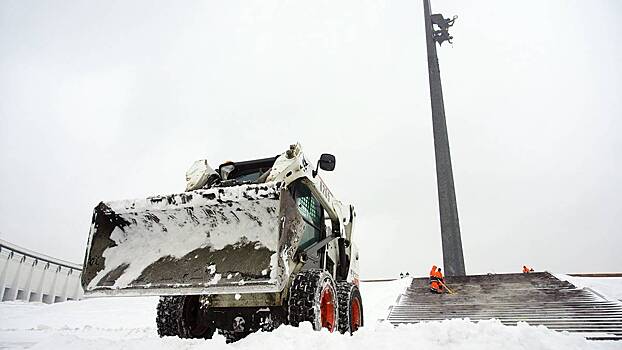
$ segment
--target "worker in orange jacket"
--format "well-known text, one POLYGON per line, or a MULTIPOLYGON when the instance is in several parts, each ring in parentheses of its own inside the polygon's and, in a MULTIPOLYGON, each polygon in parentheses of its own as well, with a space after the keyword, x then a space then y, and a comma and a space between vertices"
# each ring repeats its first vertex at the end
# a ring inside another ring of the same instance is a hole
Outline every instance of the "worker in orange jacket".
POLYGON ((437 268, 437 266, 435 265, 433 265, 430 271, 429 276, 429 282, 430 292, 432 292, 436 293, 438 289, 439 284, 435 276, 437 268))
POLYGON ((444 289, 442 284, 440 283, 443 282, 444 284, 444 279, 440 268, 439 267, 438 269, 436 265, 433 265, 431 270, 430 273, 430 292, 440 294, 444 292, 444 289))
POLYGON ((442 273, 441 268, 438 268, 435 274, 436 279, 439 281, 439 288, 438 293, 443 293, 445 292, 444 283, 445 283, 443 274, 442 273))
POLYGON ((528 268, 527 266, 523 266, 523 271, 521 272, 526 273, 534 272, 533 268, 528 268))

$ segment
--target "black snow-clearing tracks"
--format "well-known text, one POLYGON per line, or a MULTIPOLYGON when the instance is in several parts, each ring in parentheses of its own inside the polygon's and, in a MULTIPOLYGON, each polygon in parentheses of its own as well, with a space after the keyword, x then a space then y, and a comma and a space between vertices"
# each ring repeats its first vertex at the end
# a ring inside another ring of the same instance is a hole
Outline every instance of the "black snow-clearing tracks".
MULTIPOLYGON (((327 283, 333 291, 333 295, 337 298, 335 282, 332 277, 325 271, 318 269, 311 269, 299 273, 295 278, 290 288, 288 312, 288 320, 290 325, 297 326, 303 322, 310 322, 315 330, 321 329, 320 304, 322 291, 327 283)), ((338 323, 338 312, 334 312, 338 323)))
POLYGON ((343 281, 337 283, 338 305, 339 314, 338 321, 338 331, 343 334, 347 333, 351 334, 357 329, 352 329, 352 303, 354 299, 358 299, 360 310, 360 326, 364 326, 363 319, 363 307, 361 294, 357 286, 349 282, 343 281))

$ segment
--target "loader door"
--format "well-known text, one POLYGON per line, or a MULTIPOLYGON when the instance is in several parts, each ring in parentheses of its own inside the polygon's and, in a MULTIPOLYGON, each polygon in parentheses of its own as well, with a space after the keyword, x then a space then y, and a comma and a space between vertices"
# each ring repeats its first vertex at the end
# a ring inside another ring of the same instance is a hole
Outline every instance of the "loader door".
POLYGON ((325 238, 324 221, 324 211, 320 203, 313 195, 309 188, 302 181, 298 181, 293 185, 294 196, 296 204, 304 222, 304 232, 298 249, 303 250, 324 238, 325 238))

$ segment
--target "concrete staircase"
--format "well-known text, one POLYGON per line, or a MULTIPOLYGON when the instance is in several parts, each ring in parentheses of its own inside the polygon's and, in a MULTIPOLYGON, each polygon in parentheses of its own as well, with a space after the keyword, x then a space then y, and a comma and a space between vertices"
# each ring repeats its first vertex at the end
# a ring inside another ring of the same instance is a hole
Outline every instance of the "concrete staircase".
POLYGON ((506 325, 515 325, 521 321, 534 325, 543 325, 551 329, 579 333, 589 339, 598 340, 622 340, 622 303, 615 301, 608 301, 586 289, 579 289, 567 282, 559 280, 549 273, 481 275, 446 278, 447 284, 455 293, 440 295, 429 293, 428 278, 416 278, 392 309, 387 319, 392 324, 413 323, 458 318, 468 318, 473 321, 496 318, 506 325))

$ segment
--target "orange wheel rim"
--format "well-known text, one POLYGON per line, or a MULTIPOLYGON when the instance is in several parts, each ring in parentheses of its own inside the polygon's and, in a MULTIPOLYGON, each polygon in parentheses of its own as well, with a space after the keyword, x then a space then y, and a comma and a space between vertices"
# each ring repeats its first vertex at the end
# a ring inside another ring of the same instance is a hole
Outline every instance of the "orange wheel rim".
POLYGON ((334 295, 332 290, 327 284, 324 288, 321 294, 320 312, 321 316, 321 328, 327 328, 331 332, 333 332, 335 325, 335 310, 334 295))
POLYGON ((357 298, 353 300, 352 307, 352 312, 350 326, 352 332, 356 331, 361 325, 362 316, 361 313, 360 303, 358 299, 359 298, 357 298))

